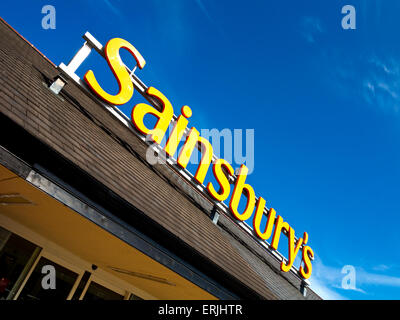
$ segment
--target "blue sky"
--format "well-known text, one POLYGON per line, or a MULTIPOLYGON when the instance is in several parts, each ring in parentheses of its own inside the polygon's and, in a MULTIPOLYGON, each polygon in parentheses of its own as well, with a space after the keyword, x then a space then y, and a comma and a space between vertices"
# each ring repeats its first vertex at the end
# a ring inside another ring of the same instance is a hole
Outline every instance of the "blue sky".
MULTIPOLYGON (((146 59, 147 66, 136 74, 147 84, 156 87, 168 97, 177 111, 185 103, 194 110, 190 123, 198 128, 255 129, 255 171, 246 179, 254 188, 300 235, 307 230, 316 256, 311 284, 325 298, 348 299, 400 299, 400 251, 397 247, 400 237, 397 227, 400 222, 400 44, 396 37, 399 26, 400 2, 394 0, 344 1, 281 1, 165 0, 131 1, 115 0, 53 1, 1 1, 0 15, 19 32, 56 64, 67 63, 83 42, 81 36, 88 30, 104 45, 110 38, 121 37, 132 43, 146 59), (344 30, 341 26, 341 9, 346 3, 356 7, 356 30, 344 30), (42 6, 51 3, 56 9, 56 30, 41 29, 42 6), (356 290, 342 289, 342 267, 352 264, 356 271, 356 290)), ((93 53, 79 72, 93 68, 110 91, 115 89, 114 78, 103 61, 93 53)), ((131 104, 121 108, 127 113, 132 108, 131 104)), ((134 60, 126 54, 127 65, 134 60)))

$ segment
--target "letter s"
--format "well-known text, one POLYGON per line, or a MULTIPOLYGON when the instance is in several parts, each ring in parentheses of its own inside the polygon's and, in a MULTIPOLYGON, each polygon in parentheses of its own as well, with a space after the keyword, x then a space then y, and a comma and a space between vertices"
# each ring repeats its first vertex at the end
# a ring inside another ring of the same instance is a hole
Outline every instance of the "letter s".
POLYGON ((230 164, 226 160, 222 159, 218 159, 213 166, 213 170, 214 176, 220 186, 220 194, 216 191, 212 182, 209 182, 207 186, 207 190, 214 199, 218 201, 222 201, 226 200, 229 196, 230 192, 230 184, 228 179, 224 171, 224 167, 229 175, 234 175, 234 170, 230 164))
POLYGON ((130 78, 130 76, 123 63, 118 52, 122 48, 127 49, 132 54, 136 61, 139 68, 142 69, 146 63, 144 59, 134 46, 125 40, 120 38, 113 38, 107 42, 104 51, 106 59, 119 84, 119 92, 115 95, 111 95, 103 90, 97 81, 92 70, 87 71, 84 77, 84 79, 90 87, 99 97, 108 102, 115 105, 121 105, 127 103, 131 98, 133 94, 134 88, 130 78))
POLYGON ((302 259, 304 263, 304 267, 302 266, 300 266, 299 272, 304 279, 308 279, 311 275, 312 271, 312 266, 311 262, 314 258, 314 253, 312 249, 308 246, 306 246, 303 248, 303 252, 302 259))

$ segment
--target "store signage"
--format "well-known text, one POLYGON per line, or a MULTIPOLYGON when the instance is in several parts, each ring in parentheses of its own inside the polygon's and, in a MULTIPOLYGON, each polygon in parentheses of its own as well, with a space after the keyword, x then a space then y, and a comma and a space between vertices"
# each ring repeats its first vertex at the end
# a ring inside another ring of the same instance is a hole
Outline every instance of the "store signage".
MULTIPOLYGON (((254 209, 253 226, 256 236, 262 240, 267 240, 272 236, 270 247, 274 250, 278 249, 281 233, 287 234, 288 242, 288 259, 281 261, 281 270, 286 273, 291 269, 297 255, 302 252, 301 264, 298 270, 301 277, 305 279, 309 278, 312 272, 312 261, 314 257, 313 250, 307 244, 309 235, 305 231, 302 238, 295 239, 295 230, 277 214, 273 208, 269 209, 268 219, 263 229, 261 225, 266 203, 265 199, 260 196, 256 202, 255 192, 252 186, 246 183, 248 169, 243 163, 239 170, 232 195, 229 201, 229 208, 234 217, 240 221, 245 221, 252 217, 254 209), (245 209, 241 212, 239 205, 242 195, 245 195, 247 201, 245 209)), ((199 135, 199 131, 192 126, 177 159, 179 167, 186 168, 190 158, 196 146, 200 143, 202 156, 194 177, 199 184, 203 184, 207 173, 211 165, 218 186, 211 182, 207 184, 206 188, 211 197, 220 202, 227 200, 230 194, 231 185, 225 173, 234 174, 234 169, 225 159, 218 159, 212 165, 213 149, 209 141, 199 135)), ((138 67, 142 69, 146 63, 139 51, 131 44, 125 40, 119 38, 115 38, 108 41, 104 49, 104 55, 119 85, 119 93, 112 95, 105 91, 98 82, 92 70, 86 72, 84 79, 93 92, 104 101, 114 105, 122 105, 128 103, 134 93, 134 88, 130 75, 123 64, 119 52, 121 48, 129 51, 135 59, 138 67)), ((157 144, 161 143, 173 118, 174 112, 172 104, 160 91, 150 86, 147 90, 148 95, 158 100, 163 106, 161 112, 148 104, 142 103, 135 105, 132 110, 131 119, 132 123, 140 132, 149 137, 157 144), (153 128, 148 128, 144 122, 145 115, 151 115, 157 118, 157 122, 153 128)), ((192 114, 190 106, 183 106, 173 129, 167 140, 164 151, 172 157, 177 151, 179 143, 188 125, 188 120, 192 114)))

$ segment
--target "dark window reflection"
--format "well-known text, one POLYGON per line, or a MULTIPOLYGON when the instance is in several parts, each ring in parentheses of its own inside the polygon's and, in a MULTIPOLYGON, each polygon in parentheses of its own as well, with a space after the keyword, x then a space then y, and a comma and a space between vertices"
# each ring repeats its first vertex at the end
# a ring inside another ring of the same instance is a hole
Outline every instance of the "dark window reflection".
POLYGON ((98 284, 98 283, 92 281, 90 284, 88 289, 83 299, 84 300, 89 301, 110 300, 123 300, 124 297, 121 295, 98 284))
POLYGON ((20 295, 18 299, 21 300, 65 300, 70 292, 78 276, 79 275, 43 257, 41 257, 33 272, 30 277, 20 295), (54 266, 56 273, 55 281, 56 285, 56 289, 44 289, 42 286, 42 280, 48 273, 42 274, 42 269, 44 265, 49 265, 54 266))
POLYGON ((0 299, 6 299, 12 289, 17 281, 32 255, 36 247, 35 245, 28 241, 4 229, 0 228, 0 299))
POLYGON ((144 300, 144 299, 140 297, 133 294, 131 294, 129 298, 129 300, 144 300))

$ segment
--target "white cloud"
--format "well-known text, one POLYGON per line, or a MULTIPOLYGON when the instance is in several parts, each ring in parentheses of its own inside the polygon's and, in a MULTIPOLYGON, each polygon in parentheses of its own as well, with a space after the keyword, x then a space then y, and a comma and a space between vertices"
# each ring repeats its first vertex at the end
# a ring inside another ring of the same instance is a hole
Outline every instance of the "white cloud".
POLYGON ((300 30, 301 35, 305 38, 307 42, 312 43, 316 42, 317 37, 324 32, 321 21, 316 17, 303 17, 300 22, 301 32, 300 30))
POLYGON ((337 292, 333 289, 329 288, 329 285, 328 285, 322 281, 315 278, 314 278, 310 280, 310 286, 319 296, 325 300, 346 300, 346 298, 337 292))
POLYGON ((348 299, 337 291, 342 290, 341 286, 341 282, 344 275, 341 273, 341 269, 331 267, 323 264, 320 258, 316 255, 313 265, 313 271, 312 275, 310 279, 310 287, 318 294, 324 299, 329 300, 345 300, 348 299))
POLYGON ((342 95, 366 102, 370 107, 375 107, 384 112, 393 113, 400 111, 400 61, 390 57, 379 57, 376 55, 370 55, 366 58, 350 59, 341 59, 339 62, 339 57, 332 58, 338 66, 332 71, 337 78, 334 87, 340 90, 342 95))
POLYGON ((112 4, 110 0, 103 0, 103 1, 111 11, 115 14, 119 16, 121 15, 121 12, 112 4))
POLYGON ((367 272, 363 270, 359 270, 361 271, 357 271, 357 282, 361 284, 375 285, 384 286, 396 287, 400 287, 400 277, 385 275, 367 272))
POLYGON ((391 58, 389 62, 385 62, 380 59, 376 56, 372 56, 372 57, 368 59, 368 61, 369 63, 374 65, 379 69, 380 69, 385 73, 389 75, 398 75, 399 73, 399 69, 397 63, 392 59, 391 58))
POLYGON ((221 36, 225 37, 223 30, 218 25, 216 22, 211 16, 209 12, 204 4, 202 0, 195 0, 196 3, 200 9, 206 17, 216 29, 219 33, 221 36))
MULTIPOLYGON (((356 285, 354 289, 344 289, 342 286, 342 281, 346 274, 342 273, 342 268, 328 266, 323 264, 321 260, 316 256, 313 266, 313 273, 310 279, 311 288, 324 299, 329 299, 340 300, 347 299, 345 296, 346 291, 352 291, 359 292, 363 294, 369 294, 374 286, 395 287, 400 287, 400 277, 369 272, 360 267, 355 267, 355 281, 356 285)), ((385 264, 381 264, 372 268, 374 270, 383 272, 388 270, 391 268, 385 264)))
POLYGON ((391 267, 387 265, 383 264, 379 264, 381 265, 374 266, 372 269, 376 271, 386 271, 390 269, 391 267))
POLYGON ((204 5, 202 1, 203 0, 195 0, 195 1, 200 8, 201 10, 210 21, 212 21, 212 19, 208 11, 204 5))
POLYGON ((367 60, 365 68, 365 73, 363 81, 362 92, 363 98, 368 104, 377 106, 384 111, 398 112, 400 105, 400 97, 398 93, 400 90, 400 76, 399 72, 400 64, 393 59, 380 59, 375 56, 367 60))

